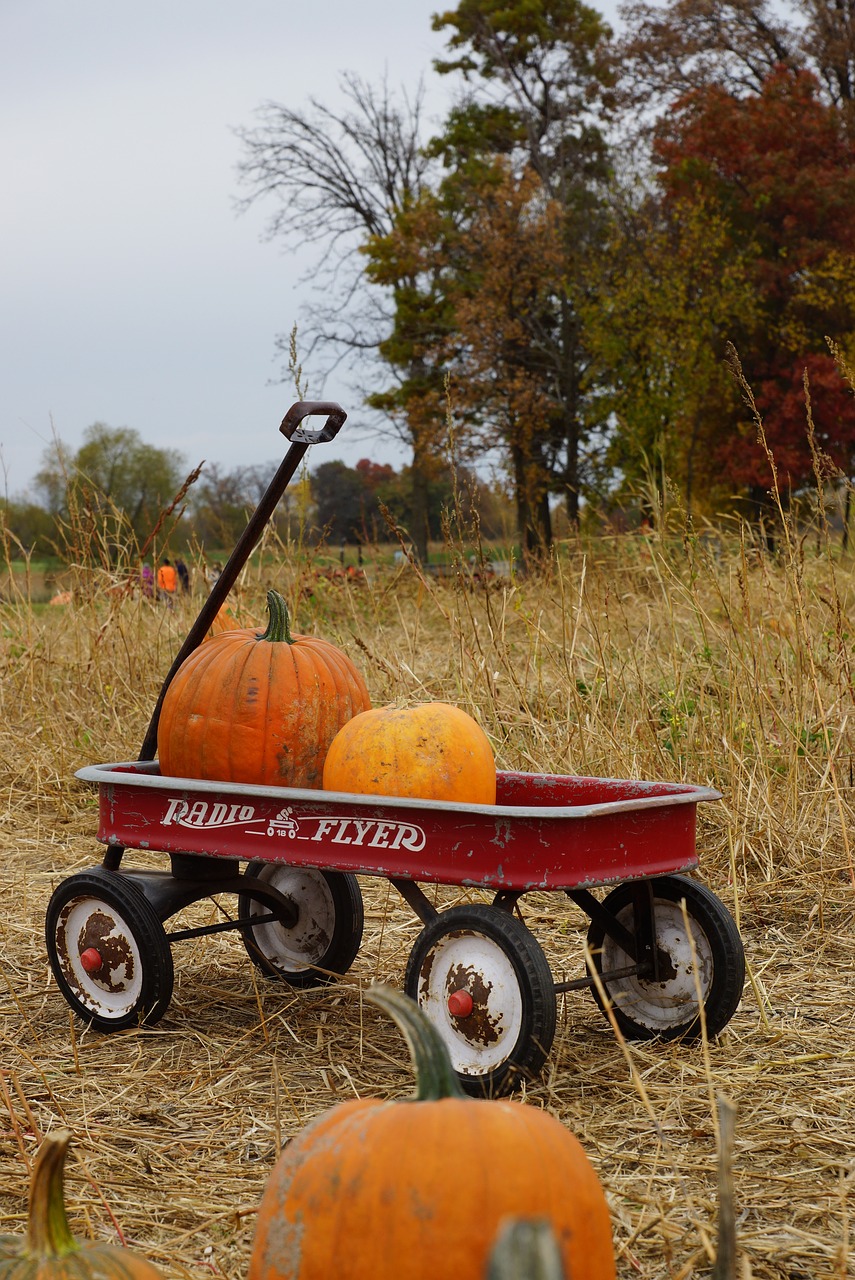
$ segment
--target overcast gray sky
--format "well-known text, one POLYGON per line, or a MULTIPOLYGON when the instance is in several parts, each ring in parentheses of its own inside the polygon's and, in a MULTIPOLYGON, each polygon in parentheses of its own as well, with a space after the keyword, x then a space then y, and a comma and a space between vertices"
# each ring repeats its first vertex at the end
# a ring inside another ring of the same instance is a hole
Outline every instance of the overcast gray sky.
MULTIPOLYGON (((311 94, 334 103, 341 71, 414 89, 421 74, 435 84, 437 111, 444 92, 429 68, 445 42, 429 28, 439 0, 131 0, 0 0, 0 143, 2 266, 0 313, 0 445, 7 494, 25 492, 54 433, 76 449, 86 427, 97 421, 135 428, 147 443, 178 448, 191 466, 205 458, 229 466, 275 460, 285 447, 277 425, 296 396, 290 385, 270 385, 280 371, 273 340, 300 321, 306 259, 262 238, 266 211, 261 207, 238 216, 236 166, 241 150, 233 129, 252 124, 254 110, 267 99, 301 108, 311 94)), ((403 459, 361 433, 359 400, 343 376, 309 388, 310 396, 338 400, 351 415, 337 442, 311 450, 313 465, 338 455, 350 464, 365 456, 399 465, 403 459)))
MULTIPOLYGON (((300 323, 309 290, 301 281, 312 259, 262 237, 269 208, 237 214, 239 142, 234 129, 252 125, 256 108, 269 99, 301 109, 312 95, 335 105, 342 71, 413 92, 424 75, 429 123, 443 112, 450 86, 431 71, 432 59, 444 52, 446 36, 431 32, 431 15, 454 0, 33 0, 0 0, 0 233, 3 249, 0 291, 0 478, 9 497, 24 495, 54 434, 75 449, 95 421, 135 428, 147 443, 180 449, 191 467, 204 458, 227 467, 274 461, 286 447, 277 427, 296 394, 282 383, 274 339, 300 323)), ((321 384, 310 379, 309 396, 340 401, 350 416, 336 442, 310 450, 310 465, 338 456, 352 466, 361 456, 399 466, 406 458, 367 433, 359 396, 344 371, 321 384)))

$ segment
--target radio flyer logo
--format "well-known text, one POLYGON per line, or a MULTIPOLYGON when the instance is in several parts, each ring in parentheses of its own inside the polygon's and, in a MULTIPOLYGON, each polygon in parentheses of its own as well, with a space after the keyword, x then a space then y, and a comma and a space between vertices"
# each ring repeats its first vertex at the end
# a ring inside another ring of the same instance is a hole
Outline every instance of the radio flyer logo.
POLYGON ((205 831, 230 827, 241 827, 245 834, 288 839, 417 852, 425 847, 426 840, 424 830, 415 823, 350 815, 321 816, 304 814, 296 818, 290 805, 280 810, 271 818, 253 804, 203 800, 189 801, 176 797, 170 797, 161 824, 205 831))

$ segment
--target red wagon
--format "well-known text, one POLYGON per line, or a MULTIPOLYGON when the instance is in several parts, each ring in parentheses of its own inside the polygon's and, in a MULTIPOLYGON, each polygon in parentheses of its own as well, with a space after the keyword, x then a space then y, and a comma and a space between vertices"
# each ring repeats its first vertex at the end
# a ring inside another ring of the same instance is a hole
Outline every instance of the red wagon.
POLYGON ((624 1034, 632 1038, 687 1038, 720 1032, 739 1006, 745 973, 742 943, 731 915, 714 893, 687 874, 696 867, 696 804, 720 798, 715 790, 686 784, 499 772, 496 805, 471 805, 162 777, 152 756, 162 695, 180 662, 201 640, 296 465, 307 444, 330 438, 345 418, 338 406, 298 404, 282 424, 293 445, 269 490, 173 664, 138 761, 89 766, 75 776, 98 786, 103 862, 58 884, 46 912, 46 947, 57 983, 73 1010, 94 1027, 106 1032, 162 1017, 172 997, 174 943, 225 929, 237 929, 251 959, 265 975, 301 988, 327 982, 346 972, 359 952, 364 927, 360 875, 388 879, 423 923, 407 962, 403 986, 440 1028, 464 1087, 475 1093, 500 1093, 542 1068, 554 1039, 558 993, 589 987, 600 1006, 607 999, 624 1034), (523 921, 520 899, 535 891, 562 893, 589 917, 586 973, 573 981, 555 982, 543 949, 523 921), (236 917, 211 925, 167 931, 164 924, 191 903, 222 894, 237 895, 236 917), (437 910, 421 885, 474 887, 491 893, 491 900, 437 910), (168 854, 169 870, 130 868, 123 863, 127 848, 168 854), (297 433, 304 417, 327 413, 326 434, 297 433))

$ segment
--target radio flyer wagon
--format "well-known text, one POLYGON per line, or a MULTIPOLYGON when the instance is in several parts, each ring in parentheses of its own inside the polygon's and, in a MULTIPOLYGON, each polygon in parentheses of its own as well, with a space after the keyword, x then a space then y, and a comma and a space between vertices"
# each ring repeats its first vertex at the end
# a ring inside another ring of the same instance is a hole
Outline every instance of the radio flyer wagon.
POLYGON ((733 918, 715 894, 687 873, 699 866, 695 845, 697 804, 721 798, 717 790, 686 784, 498 771, 496 805, 476 805, 164 777, 154 759, 158 716, 165 690, 184 658, 201 642, 308 446, 334 437, 346 416, 335 404, 298 402, 281 425, 292 445, 177 656, 166 679, 138 760, 84 767, 75 776, 99 788, 99 840, 107 847, 102 862, 60 882, 46 911, 46 946, 56 982, 72 1009, 94 1028, 106 1032, 158 1021, 169 1007, 173 984, 172 947, 181 940, 237 929, 250 958, 263 974, 300 988, 326 983, 347 972, 359 952, 364 925, 359 876, 384 876, 423 924, 405 965, 404 988, 439 1028, 464 1087, 473 1093, 499 1094, 542 1068, 554 1040, 558 994, 588 987, 602 1009, 606 1001, 626 1037, 676 1039, 718 1034, 740 1002, 745 974, 743 947, 733 918), (561 893, 588 917, 586 973, 577 979, 556 982, 542 948, 523 920, 522 898, 533 892, 561 893), (167 922, 192 903, 225 894, 237 897, 234 918, 194 928, 167 929, 167 922), (468 886, 491 894, 491 900, 437 909, 422 885, 468 886), (167 854, 169 870, 134 869, 123 862, 129 848, 167 854), (312 414, 326 414, 326 425, 316 433, 300 424, 312 414))

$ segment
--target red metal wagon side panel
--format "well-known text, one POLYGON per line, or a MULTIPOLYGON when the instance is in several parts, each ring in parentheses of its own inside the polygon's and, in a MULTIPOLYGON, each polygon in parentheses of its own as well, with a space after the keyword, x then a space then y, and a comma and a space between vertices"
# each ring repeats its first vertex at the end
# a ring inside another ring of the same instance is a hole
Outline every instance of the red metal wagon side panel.
POLYGON ((100 818, 98 838, 106 844, 174 853, 265 860, 425 882, 524 891, 588 887, 695 868, 696 803, 720 797, 718 791, 690 785, 500 772, 496 806, 468 805, 163 778, 152 763, 91 766, 76 775, 99 786, 100 818))

